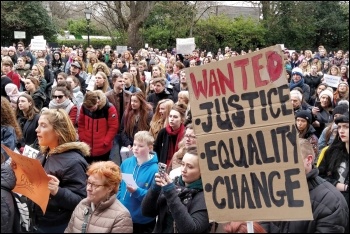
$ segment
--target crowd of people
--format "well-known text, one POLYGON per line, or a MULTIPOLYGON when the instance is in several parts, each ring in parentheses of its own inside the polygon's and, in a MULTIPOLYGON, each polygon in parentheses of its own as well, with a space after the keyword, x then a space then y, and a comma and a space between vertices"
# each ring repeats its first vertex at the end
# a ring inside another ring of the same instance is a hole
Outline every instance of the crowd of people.
MULTIPOLYGON (((168 233, 177 232, 206 233, 215 231, 216 223, 210 220, 205 202, 195 135, 193 126, 185 68, 202 65, 246 54, 244 50, 239 54, 228 47, 215 53, 195 49, 189 54, 176 54, 176 50, 141 49, 135 52, 130 49, 119 54, 108 45, 101 49, 63 46, 54 50, 32 51, 21 42, 16 45, 1 48, 1 143, 23 154, 24 147, 29 146, 40 151, 37 157, 50 179, 48 186, 50 197, 45 215, 38 205, 28 200, 28 206, 31 211, 31 228, 28 232, 46 233, 63 232, 143 233, 158 232, 168 233), (132 154, 122 158, 121 149, 126 149, 132 154), (129 174, 135 183, 128 183, 123 177, 129 174), (159 165, 165 165, 162 171, 159 165)), ((348 53, 341 50, 331 54, 321 45, 317 52, 305 51, 291 53, 284 48, 285 74, 290 90, 290 99, 295 115, 295 126, 300 139, 301 158, 304 163, 306 177, 309 188, 314 220, 307 221, 254 223, 254 231, 261 232, 349 232, 349 210, 349 68, 348 53), (340 81, 336 87, 330 86, 325 79, 324 74, 338 77, 340 81)), ((2 232, 13 232, 14 205, 8 197, 15 184, 16 179, 13 173, 14 164, 2 148, 1 180, 2 188, 2 232)), ((231 221, 221 229, 226 232, 247 232, 245 223, 231 221)))

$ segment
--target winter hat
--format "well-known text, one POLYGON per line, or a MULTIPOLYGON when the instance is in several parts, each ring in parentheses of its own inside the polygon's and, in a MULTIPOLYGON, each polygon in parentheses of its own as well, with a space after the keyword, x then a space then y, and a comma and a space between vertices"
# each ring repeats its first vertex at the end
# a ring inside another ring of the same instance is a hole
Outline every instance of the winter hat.
POLYGON ((14 46, 10 46, 8 49, 8 51, 11 51, 16 52, 16 48, 14 46))
POLYGON ((323 91, 319 94, 319 96, 320 100, 322 96, 325 95, 329 96, 331 100, 332 104, 333 102, 333 94, 330 90, 326 89, 323 91))
POLYGON ((336 124, 341 123, 349 123, 349 112, 347 112, 345 113, 339 117, 336 118, 335 121, 336 124))
POLYGON ((312 116, 310 111, 308 110, 303 110, 296 112, 295 117, 295 119, 299 118, 297 117, 302 118, 308 121, 309 124, 313 123, 312 122, 312 116))
POLYGON ((349 84, 348 83, 344 81, 340 81, 338 85, 339 88, 339 85, 343 84, 347 86, 349 86, 349 84))
POLYGON ((333 116, 337 114, 341 114, 342 115, 347 112, 349 111, 349 102, 346 100, 341 100, 338 104, 333 110, 332 115, 333 113, 333 116))
POLYGON ((303 77, 303 73, 301 69, 302 68, 296 67, 294 69, 293 67, 292 74, 292 75, 296 74, 302 77, 303 77))

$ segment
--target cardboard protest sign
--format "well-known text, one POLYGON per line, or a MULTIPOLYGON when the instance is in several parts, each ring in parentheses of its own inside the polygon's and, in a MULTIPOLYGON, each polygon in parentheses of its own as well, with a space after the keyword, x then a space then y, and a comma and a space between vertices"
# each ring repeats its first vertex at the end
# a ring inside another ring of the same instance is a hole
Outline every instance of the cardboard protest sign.
POLYGON ((38 205, 42 210, 45 215, 47 206, 49 199, 50 192, 48 188, 48 183, 50 179, 47 175, 42 166, 39 160, 33 159, 14 152, 3 144, 2 145, 3 148, 12 160, 16 163, 16 167, 14 170, 17 179, 15 189, 14 187, 13 191, 26 196, 38 205))
POLYGON ((328 84, 329 86, 337 88, 341 79, 341 77, 340 76, 336 76, 325 74, 324 73, 323 79, 324 77, 324 82, 328 84))
POLYGON ((210 219, 218 222, 237 221, 268 221, 291 220, 309 220, 313 219, 305 172, 299 151, 293 108, 290 102, 289 89, 285 75, 283 53, 280 46, 274 46, 241 56, 235 57, 197 67, 186 68, 186 73, 190 96, 191 110, 194 129, 197 137, 197 144, 200 160, 200 166, 206 203, 210 219))
POLYGON ((176 53, 181 54, 192 54, 192 52, 195 48, 195 38, 176 38, 176 53))

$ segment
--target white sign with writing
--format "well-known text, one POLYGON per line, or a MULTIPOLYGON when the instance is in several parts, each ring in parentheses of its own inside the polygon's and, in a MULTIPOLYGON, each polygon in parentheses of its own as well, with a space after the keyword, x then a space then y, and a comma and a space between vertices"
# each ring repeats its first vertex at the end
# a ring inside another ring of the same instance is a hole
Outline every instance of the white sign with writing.
POLYGON ((127 51, 127 46, 116 46, 116 49, 118 54, 122 54, 123 52, 127 51))
POLYGON ((195 38, 177 38, 176 41, 176 52, 179 54, 192 54, 192 51, 195 50, 195 38))
POLYGON ((25 39, 26 37, 26 32, 24 31, 14 31, 14 38, 17 39, 25 39))
POLYGON ((46 40, 38 39, 32 39, 31 42, 31 50, 46 50, 46 40))
POLYGON ((329 86, 337 88, 339 83, 341 79, 341 77, 339 76, 334 76, 326 74, 324 74, 324 82, 328 84, 329 86))

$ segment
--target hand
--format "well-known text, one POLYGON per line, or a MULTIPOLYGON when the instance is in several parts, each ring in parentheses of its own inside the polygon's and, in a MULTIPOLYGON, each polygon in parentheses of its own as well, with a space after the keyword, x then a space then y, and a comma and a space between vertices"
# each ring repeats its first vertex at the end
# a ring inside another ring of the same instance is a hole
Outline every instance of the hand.
POLYGON ((313 107, 312 109, 312 113, 313 115, 317 115, 317 113, 321 110, 317 107, 313 107))
POLYGON ((50 194, 54 196, 57 194, 59 188, 59 184, 60 182, 55 176, 51 175, 47 175, 50 179, 50 181, 48 183, 48 187, 50 191, 50 194))
POLYGON ((312 125, 314 127, 320 127, 320 125, 319 120, 318 122, 317 120, 313 122, 312 125))
POLYGON ((10 165, 13 170, 15 170, 17 168, 17 164, 11 159, 11 161, 10 165))
POLYGON ((173 182, 172 180, 166 172, 165 172, 161 175, 158 173, 155 174, 155 180, 157 185, 162 187, 173 182))
POLYGON ((128 192, 133 193, 138 189, 136 188, 135 188, 129 185, 127 185, 127 188, 128 192))

